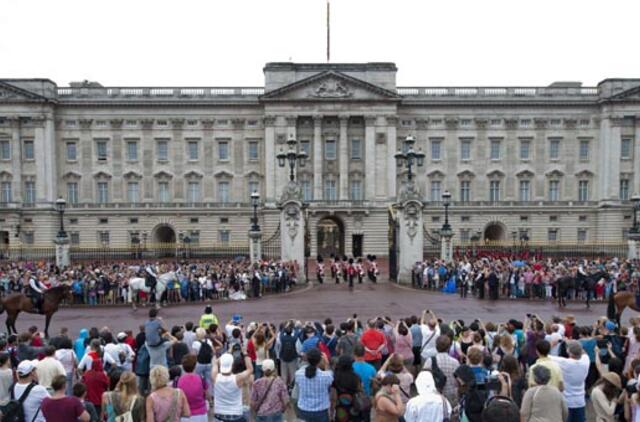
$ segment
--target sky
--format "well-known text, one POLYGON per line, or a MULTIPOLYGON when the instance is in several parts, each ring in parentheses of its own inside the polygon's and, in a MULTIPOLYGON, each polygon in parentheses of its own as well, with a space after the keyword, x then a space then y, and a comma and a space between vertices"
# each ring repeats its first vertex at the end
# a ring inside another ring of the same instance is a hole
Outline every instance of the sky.
MULTIPOLYGON (((52 79, 60 86, 86 79, 99 82, 106 86, 263 86, 263 64, 275 61, 326 62, 326 0, 0 0, 0 78, 42 77, 52 79)), ((592 87, 605 78, 640 77, 639 30, 640 0, 581 1, 571 0, 331 0, 331 62, 392 61, 398 66, 397 86, 544 86, 556 81, 580 81, 592 87)))

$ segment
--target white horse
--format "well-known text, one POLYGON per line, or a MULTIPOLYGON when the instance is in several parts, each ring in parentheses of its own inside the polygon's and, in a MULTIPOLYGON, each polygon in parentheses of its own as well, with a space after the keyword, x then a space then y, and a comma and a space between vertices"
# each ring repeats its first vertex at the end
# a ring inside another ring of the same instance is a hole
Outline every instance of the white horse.
MULTIPOLYGON (((157 277, 155 292, 156 300, 156 308, 160 308, 161 298, 163 293, 167 288, 168 283, 172 281, 178 281, 177 275, 180 271, 170 271, 157 277)), ((128 302, 132 304, 134 310, 137 308, 133 299, 137 293, 141 291, 146 293, 150 293, 150 287, 146 286, 146 282, 145 278, 135 277, 130 279, 128 284, 129 286, 128 302)))

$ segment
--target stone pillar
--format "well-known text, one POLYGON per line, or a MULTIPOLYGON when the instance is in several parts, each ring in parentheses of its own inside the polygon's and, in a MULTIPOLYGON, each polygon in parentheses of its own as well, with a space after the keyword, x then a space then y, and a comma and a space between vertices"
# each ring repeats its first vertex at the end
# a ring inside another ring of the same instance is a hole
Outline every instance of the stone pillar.
POLYGON ((322 190, 323 168, 323 153, 322 130, 322 122, 323 116, 319 115, 313 116, 314 124, 313 149, 313 200, 322 200, 322 190))
POLYGON ((398 244, 399 248, 398 257, 398 283, 412 284, 412 270, 417 262, 423 262, 423 239, 424 235, 423 228, 423 203, 416 185, 413 182, 403 186, 397 206, 398 210, 398 244))
POLYGON ((371 201, 375 200, 376 192, 376 159, 375 130, 376 116, 365 116, 365 195, 365 199, 371 201))
POLYGON ((253 230, 249 230, 250 246, 250 258, 252 263, 258 262, 262 260, 261 246, 262 236, 262 232, 259 230, 255 231, 253 230))
POLYGON ((389 199, 392 199, 396 197, 396 188, 397 178, 395 154, 397 149, 396 145, 397 143, 396 125, 398 120, 396 116, 389 116, 386 118, 387 122, 387 191, 389 199))
POLYGON ((68 237, 58 237, 54 241, 55 245, 55 249, 56 265, 60 268, 64 268, 70 266, 70 242, 68 237))
MULTIPOLYGON (((633 140, 634 149, 633 152, 633 163, 636 169, 640 160, 640 114, 635 115, 635 134, 633 140)), ((634 171, 632 184, 630 187, 630 197, 636 194, 640 194, 640 171, 634 171)))
POLYGON ((339 182, 339 200, 349 200, 348 183, 349 176, 348 173, 348 166, 350 157, 348 147, 348 137, 347 133, 349 117, 341 115, 339 118, 340 125, 339 140, 339 169, 340 173, 339 182))
POLYGON ((453 247, 452 240, 453 234, 451 231, 450 233, 442 234, 441 237, 441 250, 440 259, 449 264, 453 259, 453 247))
POLYGON ((275 142, 275 117, 271 116, 264 117, 265 133, 265 187, 266 203, 275 203, 276 199, 275 184, 275 173, 277 164, 275 142))
POLYGON ((284 261, 295 261, 297 265, 297 276, 299 282, 306 282, 305 259, 305 245, 304 241, 305 233, 305 220, 301 188, 297 182, 289 182, 286 186, 280 201, 278 205, 281 211, 280 216, 281 252, 281 259, 284 261))

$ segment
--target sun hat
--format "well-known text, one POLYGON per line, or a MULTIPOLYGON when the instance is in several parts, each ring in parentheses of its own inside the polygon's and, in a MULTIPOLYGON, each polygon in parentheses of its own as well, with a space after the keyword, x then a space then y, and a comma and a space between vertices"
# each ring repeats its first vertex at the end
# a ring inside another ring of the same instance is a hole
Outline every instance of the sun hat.
POLYGON ((224 353, 220 358, 220 372, 224 374, 232 373, 231 372, 234 360, 233 356, 229 353, 224 353))
POLYGON ((274 371, 275 369, 275 364, 273 360, 271 359, 267 359, 262 362, 262 370, 265 371, 274 371))
POLYGON ((35 362, 30 360, 24 360, 19 363, 17 370, 18 375, 22 376, 26 376, 33 372, 36 368, 35 362))
POLYGON ((622 385, 621 380, 619 375, 613 372, 608 372, 603 375, 602 374, 602 378, 615 386, 619 389, 622 389, 622 385))

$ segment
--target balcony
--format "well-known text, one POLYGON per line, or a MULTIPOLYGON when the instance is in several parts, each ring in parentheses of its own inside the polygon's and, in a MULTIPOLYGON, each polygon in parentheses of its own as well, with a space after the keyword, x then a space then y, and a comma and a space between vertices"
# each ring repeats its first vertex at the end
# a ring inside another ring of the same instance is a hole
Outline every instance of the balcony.
POLYGON ((147 102, 164 101, 171 101, 176 102, 187 99, 198 101, 216 100, 220 101, 236 99, 257 100, 258 96, 264 93, 264 87, 168 87, 164 88, 142 87, 63 87, 57 89, 58 100, 71 102, 78 101, 84 102, 101 101, 126 101, 130 102, 139 101, 147 102))
POLYGON ((490 100, 501 100, 508 99, 512 100, 525 99, 529 100, 536 99, 544 100, 555 99, 567 99, 592 101, 597 100, 599 96, 598 87, 565 86, 567 87, 549 86, 547 87, 397 87, 396 92, 409 100, 426 99, 446 101, 447 100, 456 100, 460 101, 477 99, 490 100))

